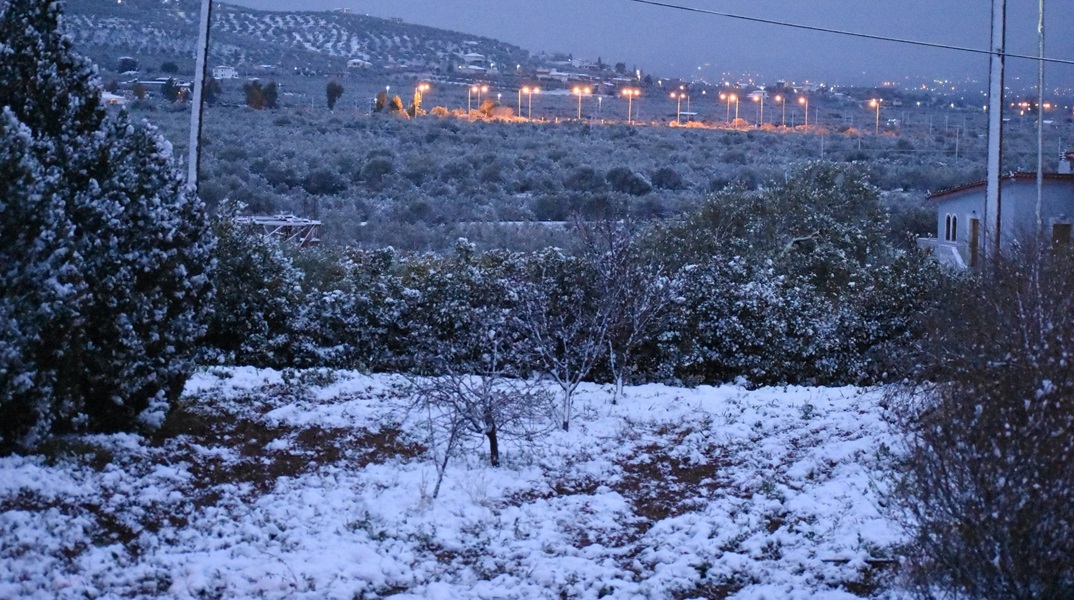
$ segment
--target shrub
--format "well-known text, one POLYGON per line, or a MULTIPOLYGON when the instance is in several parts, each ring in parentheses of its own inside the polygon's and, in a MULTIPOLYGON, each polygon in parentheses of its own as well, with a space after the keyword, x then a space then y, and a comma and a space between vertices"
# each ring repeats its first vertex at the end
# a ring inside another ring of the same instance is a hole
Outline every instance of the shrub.
POLYGON ((634 172, 629 168, 620 166, 609 170, 605 178, 608 183, 615 192, 626 193, 635 196, 642 196, 652 192, 652 185, 642 176, 634 172))
POLYGON ((659 189, 678 190, 685 188, 685 183, 681 175, 676 171, 669 167, 661 167, 654 171, 651 178, 652 186, 659 189))
POLYGON ((1074 364, 1069 353, 1074 335, 1074 273, 1072 256, 1044 251, 996 260, 953 291, 931 327, 914 387, 900 389, 908 452, 898 466, 894 498, 909 523, 911 580, 923 596, 943 595, 974 598, 1069 598, 1074 596, 1074 423, 1074 364))

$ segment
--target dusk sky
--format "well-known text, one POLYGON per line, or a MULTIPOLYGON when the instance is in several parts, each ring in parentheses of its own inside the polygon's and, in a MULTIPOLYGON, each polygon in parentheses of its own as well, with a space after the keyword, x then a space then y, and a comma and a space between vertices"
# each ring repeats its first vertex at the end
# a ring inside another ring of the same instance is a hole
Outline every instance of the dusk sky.
MULTIPOLYGON (((452 0, 397 2, 361 0, 230 0, 235 3, 268 10, 324 10, 343 7, 372 16, 401 18, 410 22, 499 39, 533 51, 560 51, 612 63, 622 61, 659 74, 720 80, 720 72, 759 73, 767 81, 783 78, 800 81, 807 78, 838 83, 878 83, 886 80, 987 78, 987 56, 849 38, 649 6, 625 0, 452 0)), ((986 49, 989 42, 990 2, 983 0, 774 0, 762 3, 749 0, 681 0, 680 5, 817 26, 986 49)), ((1036 54, 1037 1, 1008 0, 1008 48, 1012 53, 1036 54)), ((1074 60, 1074 41, 1069 23, 1074 22, 1074 0, 1047 0, 1048 56, 1074 60)), ((1047 88, 1074 87, 1074 65, 1048 66, 1047 88)), ((1011 73, 1021 81, 1008 80, 1012 87, 1035 83, 1035 66, 1027 61, 1011 59, 1011 73)))

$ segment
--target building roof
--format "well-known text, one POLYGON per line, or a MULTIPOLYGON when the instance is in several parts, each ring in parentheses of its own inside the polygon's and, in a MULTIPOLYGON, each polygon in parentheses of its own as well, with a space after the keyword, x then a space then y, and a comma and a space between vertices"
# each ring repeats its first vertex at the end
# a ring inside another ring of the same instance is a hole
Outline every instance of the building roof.
MULTIPOLYGON (((936 192, 931 192, 926 199, 933 200, 960 192, 986 186, 987 179, 980 180, 940 190, 936 192)), ((1011 172, 1001 177, 1001 183, 1006 180, 1035 181, 1037 174, 1034 172, 1020 172, 1011 172)), ((1074 182, 1074 174, 1044 173, 1043 176, 1044 180, 1054 180, 1074 182)))

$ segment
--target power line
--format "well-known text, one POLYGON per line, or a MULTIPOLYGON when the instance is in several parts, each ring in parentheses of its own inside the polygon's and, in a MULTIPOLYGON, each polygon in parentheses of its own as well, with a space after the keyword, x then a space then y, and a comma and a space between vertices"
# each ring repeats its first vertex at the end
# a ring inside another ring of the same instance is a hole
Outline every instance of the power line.
MULTIPOLYGON (((875 40, 985 55, 992 55, 990 50, 885 36, 876 35, 794 23, 735 14, 705 9, 683 6, 652 0, 630 0, 637 3, 689 12, 785 27, 866 39, 875 40)), ((1004 53, 1005 57, 1031 60, 1059 64, 1074 65, 1074 60, 1042 57, 1011 53, 1004 53)))

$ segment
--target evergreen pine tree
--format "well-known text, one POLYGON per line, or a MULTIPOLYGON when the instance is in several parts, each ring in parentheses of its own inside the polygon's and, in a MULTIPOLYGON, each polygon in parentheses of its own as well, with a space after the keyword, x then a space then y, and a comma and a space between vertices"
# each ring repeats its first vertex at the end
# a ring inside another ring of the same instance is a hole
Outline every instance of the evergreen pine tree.
POLYGON ((202 203, 187 188, 171 161, 171 146, 148 123, 135 128, 123 114, 110 124, 106 136, 111 176, 102 183, 99 194, 82 197, 97 205, 115 208, 109 219, 99 223, 91 238, 82 241, 108 248, 104 252, 88 248, 80 249, 86 258, 85 271, 94 276, 87 281, 87 302, 82 311, 84 344, 80 349, 83 367, 81 395, 92 430, 125 430, 153 402, 174 400, 182 389, 197 338, 204 334, 203 317, 211 290, 208 274, 211 246, 202 239, 209 226, 202 203))
POLYGON ((61 4, 57 1, 9 0, 0 12, 0 140, 0 259, 0 334, 0 450, 33 445, 48 433, 81 430, 110 431, 134 428, 155 399, 160 407, 180 393, 211 294, 209 279, 211 239, 202 205, 185 187, 172 163, 169 145, 152 128, 133 126, 125 115, 107 121, 100 102, 101 89, 93 65, 74 54, 62 28, 61 4))
POLYGON ((32 132, 5 107, 0 117, 0 449, 20 440, 33 444, 46 432, 56 415, 51 403, 57 375, 54 351, 75 318, 75 303, 81 289, 79 273, 67 241, 73 229, 64 209, 64 200, 48 191, 55 186, 56 170, 47 171, 34 155, 32 132))

